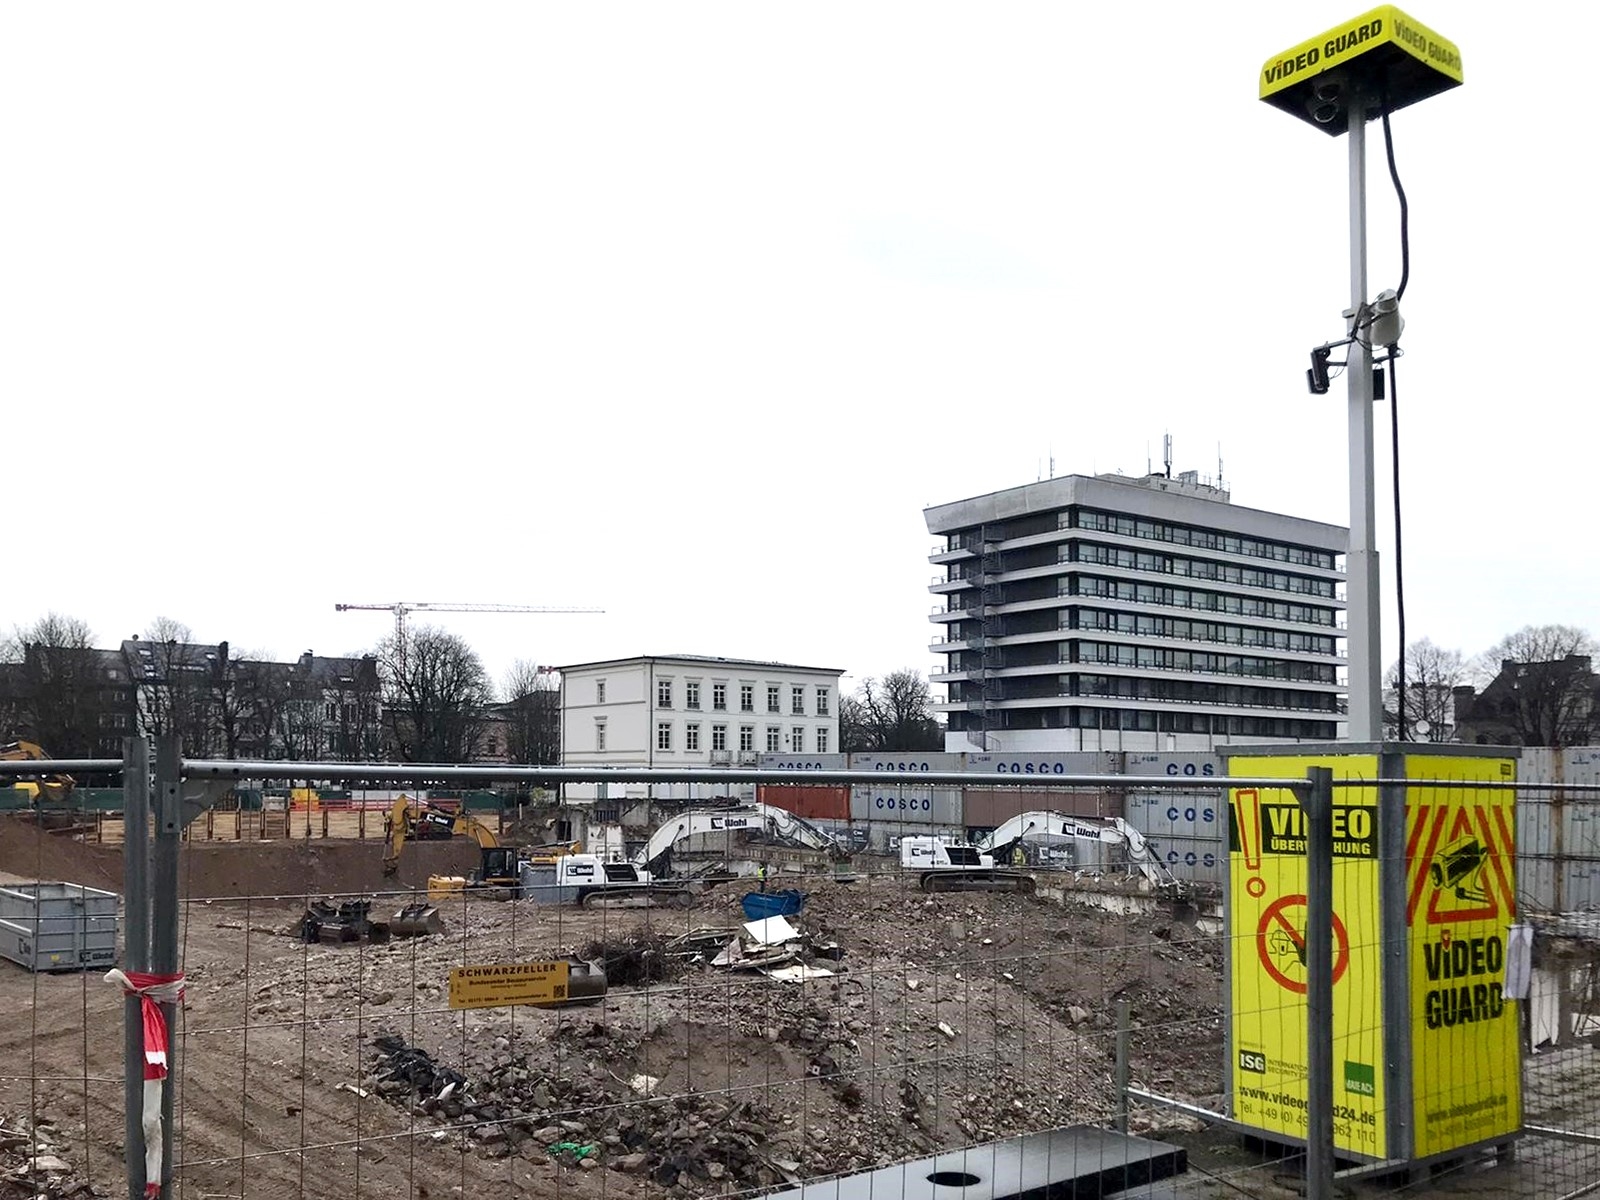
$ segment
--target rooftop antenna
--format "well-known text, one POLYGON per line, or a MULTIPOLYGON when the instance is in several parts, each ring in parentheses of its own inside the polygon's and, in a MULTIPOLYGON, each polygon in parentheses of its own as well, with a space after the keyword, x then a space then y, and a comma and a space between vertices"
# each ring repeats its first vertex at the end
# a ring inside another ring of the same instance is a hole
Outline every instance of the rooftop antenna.
POLYGON ((1166 478, 1170 479, 1172 476, 1172 438, 1170 433, 1164 435, 1164 468, 1166 478))
POLYGON ((1054 479, 1054 466, 1053 445, 1048 447, 1049 459, 1049 478, 1054 479))
POLYGON ((1150 446, 1147 440, 1147 476, 1154 474, 1152 461, 1150 453, 1150 446))
POLYGON ((1218 490, 1225 490, 1223 468, 1223 459, 1221 446, 1219 441, 1217 450, 1218 460, 1217 486, 1218 490))

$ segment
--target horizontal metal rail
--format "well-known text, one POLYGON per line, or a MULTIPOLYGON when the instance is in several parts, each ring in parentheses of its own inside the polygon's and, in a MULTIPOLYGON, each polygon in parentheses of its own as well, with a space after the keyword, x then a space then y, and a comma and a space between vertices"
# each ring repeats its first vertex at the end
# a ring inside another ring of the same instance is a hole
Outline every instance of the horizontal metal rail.
POLYGON ((1304 779, 1291 778, 1164 776, 1085 774, 1045 774, 1023 775, 942 771, 894 772, 840 769, 809 770, 723 767, 687 768, 514 766, 503 764, 468 764, 464 765, 236 760, 183 760, 182 773, 189 779, 301 779, 457 782, 516 782, 538 784, 684 783, 853 784, 888 786, 1101 788, 1127 790, 1205 790, 1242 787, 1281 788, 1297 792, 1309 786, 1304 779))
POLYGON ((66 773, 89 774, 120 774, 124 766, 123 759, 57 759, 0 761, 0 778, 14 776, 58 775, 66 773))

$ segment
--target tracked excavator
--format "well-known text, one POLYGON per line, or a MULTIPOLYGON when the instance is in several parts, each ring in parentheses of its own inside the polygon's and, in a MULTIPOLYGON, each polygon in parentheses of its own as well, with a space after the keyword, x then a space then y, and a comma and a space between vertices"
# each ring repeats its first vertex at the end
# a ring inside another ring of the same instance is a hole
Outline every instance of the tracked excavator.
POLYGON ((692 810, 677 815, 662 824, 630 862, 607 862, 588 854, 567 855, 557 860, 557 887, 577 888, 576 902, 587 907, 602 904, 648 904, 687 907, 706 882, 670 877, 672 849, 691 836, 721 833, 753 833, 823 852, 840 859, 847 857, 835 841, 822 830, 784 809, 759 803, 736 809, 722 810, 692 810))
POLYGON ((475 890, 486 890, 512 898, 520 894, 521 878, 520 873, 521 857, 515 848, 501 845, 497 835, 487 825, 464 811, 456 812, 428 803, 419 803, 401 794, 385 816, 385 851, 382 873, 392 876, 397 872, 404 844, 414 840, 443 840, 461 836, 471 836, 480 848, 480 865, 466 886, 475 890))
MULTIPOLYGON (((30 796, 30 803, 36 806, 42 803, 57 804, 65 802, 75 787, 75 781, 70 775, 45 773, 36 776, 14 777, 15 786, 30 796)), ((0 745, 0 761, 33 761, 48 762, 51 756, 36 743, 19 740, 0 745)))
POLYGON ((1031 873, 1003 865, 1019 859, 1021 844, 1031 842, 1048 844, 1064 839, 1091 840, 1124 847, 1129 871, 1138 873, 1156 890, 1174 890, 1180 885, 1154 853, 1140 832, 1120 818, 1084 818, 1051 811, 1034 811, 1018 814, 973 844, 947 844, 930 837, 907 837, 901 843, 902 867, 918 872, 919 887, 926 892, 953 891, 1004 891, 1032 893, 1037 885, 1031 873))

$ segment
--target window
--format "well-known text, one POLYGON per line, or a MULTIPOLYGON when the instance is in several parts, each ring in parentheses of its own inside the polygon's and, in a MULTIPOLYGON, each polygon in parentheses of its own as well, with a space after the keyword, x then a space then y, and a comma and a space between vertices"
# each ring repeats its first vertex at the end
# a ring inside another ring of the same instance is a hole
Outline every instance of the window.
POLYGON ((755 726, 741 725, 739 736, 739 748, 741 752, 752 752, 755 747, 755 726))
POLYGON ((712 744, 711 749, 715 751, 727 751, 727 726, 723 724, 712 724, 712 744))
POLYGON ((486 746, 488 755, 492 757, 499 753, 499 739, 491 735, 487 740, 486 746))
POLYGON ((740 712, 754 712, 754 687, 750 684, 740 684, 740 712))
POLYGON ((712 691, 712 709, 723 712, 727 707, 727 685, 723 683, 714 683, 712 691))
POLYGON ((823 685, 816 688, 816 715, 821 716, 827 716, 829 712, 830 690, 823 685))
POLYGON ((333 702, 329 702, 325 704, 325 719, 329 721, 333 721, 337 719, 337 705, 333 702))
POLYGON ((816 752, 820 754, 828 753, 829 731, 825 728, 819 728, 816 732, 816 752))
POLYGON ((685 751, 698 752, 700 748, 700 725, 696 723, 690 723, 685 726, 685 751))
POLYGON ((781 751, 781 729, 777 726, 767 726, 765 733, 765 744, 767 753, 777 753, 781 751))
POLYGON ((795 686, 791 688, 792 696, 792 711, 794 715, 804 715, 805 711, 805 689, 801 686, 795 686))
POLYGON ((805 726, 795 726, 792 730, 790 742, 790 752, 796 754, 801 754, 805 752, 805 726))
POLYGON ((776 685, 769 685, 767 688, 767 711, 770 713, 778 713, 781 711, 780 706, 780 687, 776 685))
POLYGON ((598 752, 603 752, 607 749, 606 742, 606 723, 604 719, 596 719, 595 724, 595 750, 598 752))
POLYGON ((673 688, 671 679, 662 679, 657 681, 657 707, 667 709, 672 708, 672 696, 673 688))
POLYGON ((670 751, 672 747, 672 723, 664 721, 656 724, 656 749, 662 751, 670 751))
POLYGON ((606 702, 606 679, 598 679, 595 683, 595 704, 603 704, 606 702))
POLYGON ((686 681, 685 690, 685 705, 687 709, 696 710, 700 709, 700 681, 686 681))

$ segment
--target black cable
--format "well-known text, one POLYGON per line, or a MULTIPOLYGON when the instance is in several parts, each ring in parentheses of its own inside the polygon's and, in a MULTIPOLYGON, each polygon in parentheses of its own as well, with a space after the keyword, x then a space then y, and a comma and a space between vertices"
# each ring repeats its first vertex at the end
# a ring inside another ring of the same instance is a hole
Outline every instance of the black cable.
POLYGON ((1391 416, 1393 493, 1395 545, 1395 568, 1399 653, 1396 681, 1398 742, 1407 741, 1406 696, 1406 654, 1407 650, 1403 571, 1400 471, 1400 446, 1398 425, 1397 366, 1398 350, 1391 345, 1387 359, 1388 395, 1391 416))
POLYGON ((1386 156, 1390 176, 1398 199, 1400 214, 1400 240, 1402 263, 1401 279, 1396 292, 1397 301, 1403 300, 1409 277, 1409 220, 1408 201, 1397 171, 1390 121, 1390 107, 1386 95, 1380 111, 1384 136, 1386 156))

